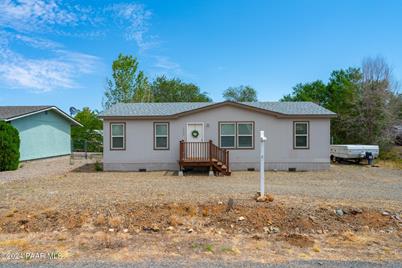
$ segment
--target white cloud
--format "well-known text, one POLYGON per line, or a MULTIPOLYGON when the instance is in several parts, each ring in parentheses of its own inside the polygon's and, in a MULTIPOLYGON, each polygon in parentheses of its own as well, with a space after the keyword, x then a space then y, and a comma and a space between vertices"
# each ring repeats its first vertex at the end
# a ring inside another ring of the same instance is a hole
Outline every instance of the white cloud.
POLYGON ((152 15, 152 12, 148 10, 141 4, 132 3, 130 4, 117 4, 113 5, 107 9, 113 11, 116 15, 116 20, 120 26, 125 28, 125 35, 126 39, 130 40, 134 40, 141 51, 147 50, 156 46, 159 44, 156 37, 148 36, 147 33, 149 30, 149 21, 152 15))
MULTIPOLYGON (((127 40, 133 40, 141 52, 147 51, 160 45, 158 37, 150 35, 149 31, 152 14, 144 5, 137 3, 125 3, 110 5, 100 5, 96 2, 91 7, 60 0, 0 0, 0 82, 14 88, 24 88, 39 92, 44 92, 64 88, 79 88, 78 79, 84 74, 94 73, 98 68, 101 61, 95 56, 68 50, 64 45, 53 40, 48 36, 64 36, 87 39, 97 39, 110 35, 110 26, 117 26, 119 33, 127 40), (18 52, 13 48, 16 42, 35 49, 41 49, 41 54, 37 54, 33 57, 24 55, 23 52, 18 52)), ((183 75, 180 65, 165 56, 153 56, 152 53, 144 56, 155 60, 153 68, 159 72, 169 75, 183 75)))
POLYGON ((48 59, 31 59, 24 56, 8 50, 4 50, 7 57, 0 60, 0 77, 9 87, 16 88, 24 88, 29 89, 35 92, 47 92, 53 90, 64 88, 74 88, 79 87, 76 80, 82 73, 92 73, 99 64, 99 60, 97 57, 90 55, 65 51, 56 51, 56 57, 48 59))
POLYGON ((60 50, 56 51, 59 56, 59 61, 63 61, 71 66, 73 66, 76 72, 87 74, 92 73, 99 67, 100 63, 100 58, 99 58, 95 56, 83 53, 68 51, 63 50, 60 50))
POLYGON ((39 31, 45 31, 50 29, 54 25, 72 25, 77 23, 79 19, 74 12, 67 9, 64 9, 60 6, 58 1, 50 0, 45 1, 43 0, 21 0, 17 1, 5 0, 0 0, 0 9, 2 12, 0 18, 0 25, 4 27, 9 27, 22 32, 39 31))
POLYGON ((71 76, 72 70, 71 66, 62 62, 55 60, 34 60, 21 57, 19 57, 11 62, 0 64, 0 75, 3 80, 7 82, 10 87, 17 88, 27 88, 37 92, 46 92, 60 87, 63 88, 71 88, 75 86, 75 84, 71 76))
POLYGON ((56 32, 61 30, 55 26, 75 26, 82 22, 91 23, 94 19, 87 15, 91 10, 76 6, 61 5, 59 1, 55 0, 22 0, 18 1, 0 0, 0 8, 1 12, 0 19, 0 81, 11 88, 22 88, 29 89, 36 92, 45 92, 62 88, 75 88, 79 87, 77 80, 83 74, 93 73, 100 64, 100 59, 94 56, 82 53, 66 50, 63 45, 48 39, 40 37, 41 34, 46 33, 59 34, 56 32), (42 56, 42 58, 34 58, 28 57, 14 51, 13 46, 13 42, 20 42, 31 47, 38 49, 45 50, 49 56, 42 56))
POLYGON ((180 69, 180 65, 170 60, 169 57, 163 56, 155 56, 156 61, 154 65, 154 67, 167 70, 178 70, 180 69))
POLYGON ((14 36, 16 40, 18 40, 35 48, 44 49, 52 49, 62 47, 62 45, 56 42, 54 42, 50 40, 42 38, 35 38, 25 35, 21 34, 17 34, 14 36))
POLYGON ((180 76, 193 77, 193 75, 189 73, 184 71, 180 65, 169 58, 170 57, 164 56, 154 56, 152 57, 156 60, 152 67, 155 69, 155 72, 164 74, 168 76, 180 76))

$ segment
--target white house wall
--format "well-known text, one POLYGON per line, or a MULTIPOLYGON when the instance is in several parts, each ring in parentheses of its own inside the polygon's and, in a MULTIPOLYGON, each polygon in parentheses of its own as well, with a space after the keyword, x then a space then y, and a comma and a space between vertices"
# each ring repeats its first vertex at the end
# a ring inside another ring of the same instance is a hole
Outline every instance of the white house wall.
POLYGON ((327 169, 329 165, 330 123, 329 118, 309 118, 279 119, 273 116, 231 106, 224 106, 188 115, 172 120, 104 120, 104 170, 136 170, 143 168, 150 170, 177 170, 179 157, 179 140, 186 140, 186 123, 191 122, 203 122, 205 127, 205 141, 212 140, 215 144, 219 144, 218 130, 220 121, 255 121, 254 139, 255 143, 254 149, 230 150, 230 169, 235 170, 245 170, 249 168, 259 169, 259 131, 264 129, 267 139, 265 155, 267 169, 287 170, 294 167, 298 170, 316 170, 327 169), (126 151, 110 151, 110 132, 109 128, 111 122, 126 122, 126 151), (310 149, 293 149, 293 121, 309 121, 310 149), (170 122, 170 150, 154 150, 153 122, 170 122))

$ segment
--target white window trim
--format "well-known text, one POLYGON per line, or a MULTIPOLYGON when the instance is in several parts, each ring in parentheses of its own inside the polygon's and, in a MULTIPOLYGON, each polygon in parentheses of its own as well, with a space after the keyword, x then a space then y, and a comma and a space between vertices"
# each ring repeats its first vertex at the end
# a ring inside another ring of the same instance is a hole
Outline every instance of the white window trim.
POLYGON ((125 124, 123 123, 110 123, 110 132, 111 138, 110 143, 111 141, 110 148, 113 150, 125 150, 126 145, 125 142, 125 124), (113 135, 113 126, 117 126, 116 125, 122 126, 123 128, 123 134, 121 135, 113 135), (123 147, 114 147, 113 144, 113 138, 123 138, 123 147))
POLYGON ((236 126, 237 130, 236 147, 239 149, 250 149, 254 148, 254 137, 253 139, 254 133, 254 124, 253 122, 249 122, 245 121, 246 122, 237 122, 236 126), (248 125, 250 124, 252 128, 251 127, 252 131, 251 134, 239 134, 239 125, 243 125, 242 124, 248 125), (242 136, 247 137, 251 137, 251 146, 244 147, 240 147, 239 142, 239 137, 244 137, 242 136))
POLYGON ((309 149, 309 121, 297 121, 295 122, 294 123, 294 149, 309 149), (296 133, 297 125, 299 124, 303 124, 307 126, 307 133, 305 134, 298 134, 296 133), (300 137, 298 136, 305 136, 306 138, 306 146, 298 146, 296 142, 296 137, 300 137))
POLYGON ((169 148, 169 123, 167 122, 155 122, 154 125, 154 150, 168 150, 169 148), (167 128, 167 134, 165 135, 158 134, 160 135, 158 135, 156 130, 158 125, 165 125, 167 128), (159 137, 166 137, 167 142, 166 143, 166 147, 158 147, 157 144, 157 138, 159 137))
POLYGON ((237 126, 236 122, 220 122, 219 125, 219 144, 221 148, 230 149, 236 149, 236 143, 237 143, 236 139, 237 126), (221 137, 234 137, 234 143, 233 147, 226 147, 222 146, 222 141, 221 137), (222 125, 233 125, 234 127, 234 134, 232 135, 222 134, 222 125))

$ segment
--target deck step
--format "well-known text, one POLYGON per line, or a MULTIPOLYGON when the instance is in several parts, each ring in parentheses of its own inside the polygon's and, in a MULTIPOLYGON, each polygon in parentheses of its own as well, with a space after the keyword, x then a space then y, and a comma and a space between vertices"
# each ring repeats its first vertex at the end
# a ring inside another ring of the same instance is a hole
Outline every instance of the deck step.
POLYGON ((218 167, 219 166, 222 166, 224 164, 221 162, 217 162, 218 167))
POLYGON ((226 165, 223 165, 220 167, 224 170, 226 170, 227 169, 226 165))
POLYGON ((218 160, 214 158, 212 158, 213 163, 214 162, 218 162, 218 160))

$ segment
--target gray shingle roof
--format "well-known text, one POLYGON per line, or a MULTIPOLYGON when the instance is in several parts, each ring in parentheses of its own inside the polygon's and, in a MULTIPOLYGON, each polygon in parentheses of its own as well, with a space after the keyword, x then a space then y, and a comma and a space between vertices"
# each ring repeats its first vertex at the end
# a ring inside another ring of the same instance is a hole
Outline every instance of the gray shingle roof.
MULTIPOLYGON (((218 104, 220 103, 206 102, 197 102, 191 103, 184 102, 180 103, 119 103, 114 105, 99 115, 102 117, 112 117, 137 116, 141 117, 152 116, 173 116, 177 114, 190 111, 196 109, 218 104)), ((323 116, 335 116, 336 114, 312 102, 245 102, 240 104, 269 111, 283 115, 300 115, 323 116)))
POLYGON ((83 126, 79 122, 61 110, 55 106, 0 106, 0 120, 8 121, 12 121, 18 118, 25 117, 27 117, 34 113, 42 111, 46 111, 51 110, 57 113, 67 120, 73 123, 71 124, 74 125, 83 126))
POLYGON ((53 106, 0 106, 0 119, 5 120, 16 117, 46 109, 51 107, 53 106))

